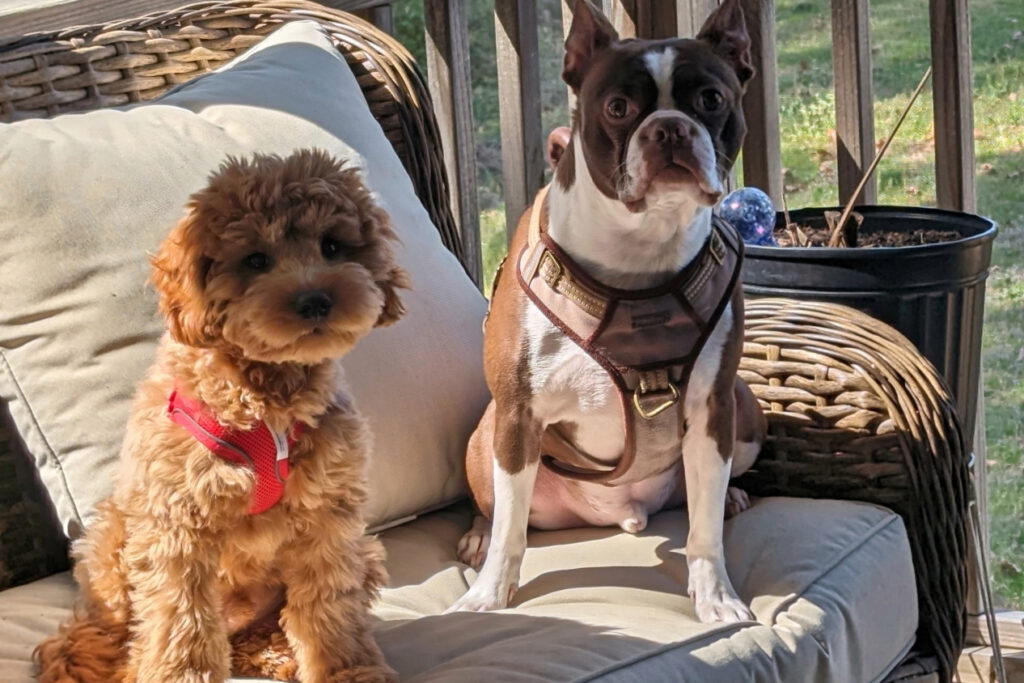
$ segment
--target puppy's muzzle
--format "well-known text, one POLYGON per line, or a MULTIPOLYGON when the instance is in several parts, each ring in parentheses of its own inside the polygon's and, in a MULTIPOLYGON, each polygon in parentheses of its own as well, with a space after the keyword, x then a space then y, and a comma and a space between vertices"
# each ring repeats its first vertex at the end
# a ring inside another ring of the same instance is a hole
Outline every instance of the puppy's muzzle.
POLYGON ((294 309, 297 314, 304 319, 315 322, 325 320, 329 315, 333 306, 333 301, 329 294, 321 289, 301 293, 294 299, 294 309))

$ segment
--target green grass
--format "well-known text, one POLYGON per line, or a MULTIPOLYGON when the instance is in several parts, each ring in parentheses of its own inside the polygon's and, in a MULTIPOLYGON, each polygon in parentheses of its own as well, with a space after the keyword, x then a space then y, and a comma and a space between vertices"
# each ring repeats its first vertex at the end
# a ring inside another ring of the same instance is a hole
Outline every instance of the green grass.
MULTIPOLYGON (((974 0, 970 3, 974 60, 974 107, 979 211, 1000 223, 988 288, 983 344, 985 379, 988 488, 993 580, 999 603, 1024 610, 1024 4, 1019 0, 974 0)), ((829 0, 776 0, 783 166, 788 207, 837 204, 829 0)), ((930 61, 928 3, 923 0, 872 0, 871 7, 876 140, 884 139, 930 61)), ((491 277, 505 250, 504 219, 500 183, 500 149, 490 0, 469 0, 471 53, 480 176, 481 227, 486 289, 489 293, 491 277)), ((935 205, 933 110, 930 83, 919 99, 878 170, 879 203, 907 205, 935 205)), ((565 91, 560 81, 561 37, 557 0, 539 0, 543 131, 567 121, 565 91)), ((422 56, 422 23, 416 24, 423 0, 400 0, 395 7, 399 38, 422 56)))

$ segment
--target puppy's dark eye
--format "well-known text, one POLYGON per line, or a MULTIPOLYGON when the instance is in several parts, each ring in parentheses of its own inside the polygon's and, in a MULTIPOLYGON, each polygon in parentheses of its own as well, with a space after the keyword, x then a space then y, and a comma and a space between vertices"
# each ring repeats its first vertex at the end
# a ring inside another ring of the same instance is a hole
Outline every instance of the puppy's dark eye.
POLYGON ((618 97, 610 100, 606 106, 607 112, 610 117, 614 119, 622 119, 627 115, 629 107, 628 108, 628 103, 624 98, 618 97))
POLYGON ((271 258, 262 252, 254 252, 245 257, 242 261, 242 264, 249 269, 258 272, 263 272, 267 270, 271 267, 271 258))
POLYGON ((336 259, 344 255, 346 251, 345 246, 340 242, 326 235, 321 242, 321 253, 324 258, 330 260, 336 259))
POLYGON ((698 96, 698 100, 699 106, 703 111, 711 113, 720 111, 725 106, 725 98, 720 92, 712 88, 708 88, 700 92, 698 96))

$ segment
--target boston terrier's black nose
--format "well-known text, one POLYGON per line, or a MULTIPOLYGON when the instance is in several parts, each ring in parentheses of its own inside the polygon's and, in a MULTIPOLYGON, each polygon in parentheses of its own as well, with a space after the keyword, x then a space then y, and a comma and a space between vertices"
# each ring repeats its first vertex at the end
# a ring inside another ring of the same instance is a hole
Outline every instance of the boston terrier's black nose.
POLYGON ((693 124, 681 116, 665 116, 659 118, 650 125, 647 130, 643 132, 643 137, 662 146, 667 146, 676 144, 696 133, 693 124))

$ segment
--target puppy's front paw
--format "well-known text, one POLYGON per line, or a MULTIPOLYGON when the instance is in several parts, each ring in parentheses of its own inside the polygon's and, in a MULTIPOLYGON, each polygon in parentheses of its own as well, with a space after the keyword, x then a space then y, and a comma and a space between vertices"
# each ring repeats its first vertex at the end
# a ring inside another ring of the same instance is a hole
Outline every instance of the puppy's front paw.
POLYGON ((457 612, 482 612, 503 609, 508 605, 518 588, 518 584, 505 584, 489 582, 478 579, 474 584, 464 595, 445 611, 446 614, 457 612))
POLYGON ((700 621, 705 623, 714 622, 732 623, 753 620, 753 616, 749 609, 737 596, 729 581, 721 562, 696 557, 689 564, 689 595, 694 600, 695 610, 700 621))

